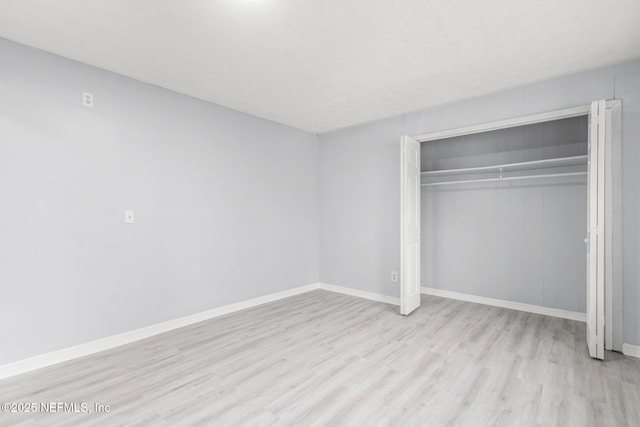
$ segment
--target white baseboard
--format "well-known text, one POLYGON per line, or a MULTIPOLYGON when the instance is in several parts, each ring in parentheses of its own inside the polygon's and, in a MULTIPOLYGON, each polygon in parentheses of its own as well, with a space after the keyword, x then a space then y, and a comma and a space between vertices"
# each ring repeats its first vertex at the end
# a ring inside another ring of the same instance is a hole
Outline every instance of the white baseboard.
POLYGON ((622 353, 625 355, 633 357, 640 358, 640 346, 633 345, 624 343, 622 347, 622 353))
MULTIPOLYGON (((0 366, 0 379, 6 378, 110 349, 203 321, 310 291, 320 289, 395 305, 400 305, 400 298, 324 283, 315 283, 232 304, 127 332, 25 359, 0 366)), ((489 298, 431 288, 422 287, 422 293, 432 295, 506 308, 586 322, 586 314, 496 299, 489 298)), ((640 347, 628 344, 623 344, 623 353, 629 356, 640 357, 640 347)))
POLYGON ((333 285, 321 283, 315 283, 220 307, 214 309, 175 319, 146 327, 107 337, 70 347, 39 355, 0 366, 0 380, 6 378, 107 350, 147 338, 186 326, 217 317, 285 298, 314 290, 321 289, 386 303, 399 305, 399 298, 333 285))
POLYGON ((459 300, 493 306, 544 315, 583 322, 586 322, 586 314, 582 313, 559 309, 543 307, 535 305, 516 302, 479 296, 451 291, 425 287, 421 287, 421 293, 424 294, 459 300))
POLYGON ((319 289, 321 289, 353 296, 380 302, 396 305, 400 305, 400 299, 397 297, 393 297, 381 294, 364 291, 341 286, 324 283, 319 283, 319 289))
POLYGON ((179 318, 142 328, 111 336, 44 354, 0 366, 0 379, 2 379, 74 359, 134 342, 182 327, 220 316, 285 298, 318 289, 320 284, 316 283, 299 287, 220 307, 210 310, 179 318))

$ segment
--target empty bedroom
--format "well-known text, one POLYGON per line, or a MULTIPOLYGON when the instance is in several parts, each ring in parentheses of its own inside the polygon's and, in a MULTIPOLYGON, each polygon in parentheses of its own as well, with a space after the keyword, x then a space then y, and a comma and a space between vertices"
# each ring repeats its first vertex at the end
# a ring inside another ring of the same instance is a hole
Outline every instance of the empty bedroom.
POLYGON ((194 1, 0 0, 0 426, 640 426, 640 0, 527 2, 519 1, 198 0, 194 1))

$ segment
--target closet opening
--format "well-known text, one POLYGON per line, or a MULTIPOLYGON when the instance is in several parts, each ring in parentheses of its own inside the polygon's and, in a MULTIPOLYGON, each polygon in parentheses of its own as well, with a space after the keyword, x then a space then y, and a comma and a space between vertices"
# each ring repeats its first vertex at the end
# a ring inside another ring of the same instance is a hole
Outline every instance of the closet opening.
POLYGON ((402 137, 402 156, 401 314, 408 315, 419 306, 421 294, 435 295, 586 322, 587 342, 591 356, 602 359, 605 349, 621 350, 622 336, 620 161, 620 101, 596 101, 590 105, 413 137, 402 137))

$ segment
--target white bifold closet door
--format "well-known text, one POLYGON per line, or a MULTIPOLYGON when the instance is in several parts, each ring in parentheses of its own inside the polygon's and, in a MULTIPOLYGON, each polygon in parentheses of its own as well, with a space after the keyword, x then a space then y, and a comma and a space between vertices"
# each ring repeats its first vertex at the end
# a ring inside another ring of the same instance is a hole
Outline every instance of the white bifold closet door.
POLYGON ((587 341, 590 357, 604 359, 604 329, 605 315, 604 311, 605 297, 605 253, 604 225, 605 209, 605 146, 606 124, 606 101, 593 101, 591 108, 589 123, 588 166, 588 189, 587 246, 587 341))
POLYGON ((420 143, 409 136, 403 136, 401 143, 401 225, 401 314, 407 315, 420 306, 421 289, 420 284, 420 214, 421 177, 420 172, 421 157, 420 152, 420 143))

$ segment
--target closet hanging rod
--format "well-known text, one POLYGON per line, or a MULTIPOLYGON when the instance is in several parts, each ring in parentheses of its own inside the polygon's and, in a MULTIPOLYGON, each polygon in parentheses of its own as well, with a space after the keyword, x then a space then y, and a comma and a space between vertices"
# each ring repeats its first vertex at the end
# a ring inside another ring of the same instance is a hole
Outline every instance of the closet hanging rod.
POLYGON ((429 171, 421 172, 421 176, 432 176, 454 174, 479 172, 496 171, 502 169, 503 171, 512 170, 523 170, 537 168, 545 168, 582 165, 587 163, 587 155, 581 155, 579 156, 574 156, 548 159, 522 162, 502 164, 498 165, 465 168, 429 171))
POLYGON ((424 187, 433 186, 447 185, 467 183, 490 182, 508 181, 515 180, 533 179, 542 178, 560 177, 575 176, 587 175, 587 172, 571 172, 570 173, 540 174, 536 175, 516 176, 511 177, 493 178, 475 179, 452 181, 448 181, 429 183, 424 183, 420 185, 424 187))

